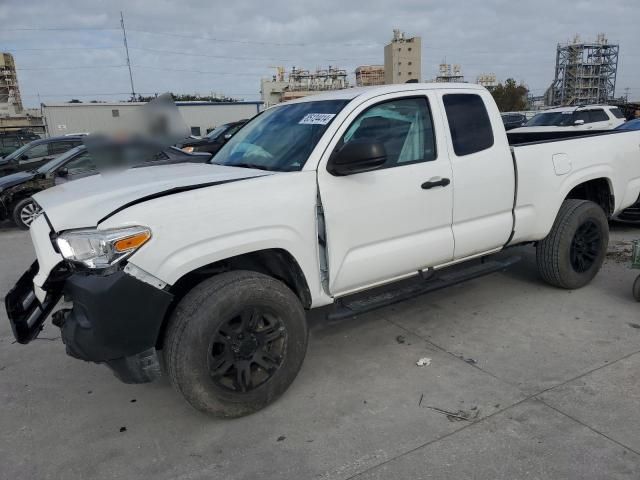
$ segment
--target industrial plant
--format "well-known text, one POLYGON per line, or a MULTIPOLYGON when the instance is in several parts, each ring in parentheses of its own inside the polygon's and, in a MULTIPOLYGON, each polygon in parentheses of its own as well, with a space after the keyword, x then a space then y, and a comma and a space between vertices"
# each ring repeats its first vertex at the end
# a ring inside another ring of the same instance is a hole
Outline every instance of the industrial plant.
POLYGON ((550 97, 548 104, 553 105, 572 105, 606 103, 614 100, 619 50, 619 44, 610 44, 604 34, 599 34, 595 42, 584 42, 577 36, 570 42, 566 44, 558 44, 556 56, 555 77, 549 93, 550 97))

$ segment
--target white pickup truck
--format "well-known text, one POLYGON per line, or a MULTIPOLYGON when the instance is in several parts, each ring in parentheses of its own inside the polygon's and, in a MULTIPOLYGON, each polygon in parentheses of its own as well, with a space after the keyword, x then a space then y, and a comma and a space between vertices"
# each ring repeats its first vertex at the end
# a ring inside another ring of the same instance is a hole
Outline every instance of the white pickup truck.
POLYGON ((143 168, 117 174, 100 175, 52 188, 35 196, 44 213, 30 227, 37 259, 4 300, 15 337, 21 344, 33 340, 63 295, 72 307, 59 309, 52 317, 71 356, 109 366, 122 381, 142 383, 160 376, 160 354, 173 384, 194 407, 214 415, 232 417, 255 412, 285 392, 300 369, 308 345, 305 310, 334 304, 332 315, 347 316, 506 267, 511 261, 485 258, 512 245, 535 244, 541 279, 560 288, 578 288, 588 283, 600 269, 608 244, 608 218, 636 201, 640 192, 640 132, 623 132, 510 147, 497 107, 486 89, 468 84, 408 84, 336 91, 275 106, 252 119, 219 151, 210 164, 185 164, 143 168))

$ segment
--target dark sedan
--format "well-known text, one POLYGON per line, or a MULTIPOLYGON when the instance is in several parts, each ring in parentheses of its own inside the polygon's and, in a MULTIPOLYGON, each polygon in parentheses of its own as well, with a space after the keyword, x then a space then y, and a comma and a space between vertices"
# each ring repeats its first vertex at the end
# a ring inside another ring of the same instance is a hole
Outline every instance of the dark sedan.
POLYGON ((32 170, 41 166, 55 158, 57 156, 83 144, 83 136, 74 136, 61 136, 35 140, 19 148, 0 160, 0 176, 22 171, 32 170))
POLYGON ((178 146, 186 152, 207 152, 213 155, 245 124, 246 124, 248 120, 242 120, 230 123, 219 126, 202 139, 191 139, 181 142, 178 146))
MULTIPOLYGON (((70 150, 36 169, 14 173, 0 178, 0 220, 9 219, 22 229, 28 229, 33 220, 39 215, 40 209, 32 197, 36 193, 56 185, 75 180, 100 173, 100 169, 91 154, 84 145, 70 150)), ((133 168, 187 162, 204 163, 210 159, 212 155, 205 153, 190 154, 174 147, 170 147, 162 151, 138 158, 145 158, 126 165, 133 168)), ((101 158, 100 167, 105 165, 104 158, 101 158)))

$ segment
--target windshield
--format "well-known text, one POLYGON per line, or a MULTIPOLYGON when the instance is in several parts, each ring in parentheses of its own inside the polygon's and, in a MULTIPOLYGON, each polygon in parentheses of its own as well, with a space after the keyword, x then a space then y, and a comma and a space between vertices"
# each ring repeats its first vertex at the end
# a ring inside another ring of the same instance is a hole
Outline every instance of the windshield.
POLYGON ((616 128, 618 130, 640 130, 640 119, 636 119, 625 122, 616 128))
POLYGON ((65 162, 69 159, 74 156, 81 150, 85 148, 84 146, 80 146, 72 149, 62 154, 50 161, 41 166, 37 170, 37 172, 43 174, 50 172, 65 162))
POLYGON ((210 132, 207 136, 208 140, 213 140, 217 138, 229 129, 229 125, 223 125, 219 127, 210 132))
POLYGON ((302 169, 309 155, 336 114, 347 104, 349 100, 327 100, 287 104, 268 109, 256 117, 246 125, 222 147, 212 160, 212 163, 230 166, 237 166, 275 171, 298 171, 302 169))
POLYGON ((567 126, 573 124, 573 112, 569 111, 562 112, 555 112, 541 113, 536 115, 527 122, 525 126, 567 126))

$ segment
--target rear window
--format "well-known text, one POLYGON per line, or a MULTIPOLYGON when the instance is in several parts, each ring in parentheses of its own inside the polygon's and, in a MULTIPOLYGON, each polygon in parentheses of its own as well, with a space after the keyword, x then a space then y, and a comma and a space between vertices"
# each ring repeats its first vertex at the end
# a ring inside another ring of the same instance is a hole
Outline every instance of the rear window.
POLYGON ((479 95, 471 94, 445 94, 443 100, 456 156, 464 156, 490 148, 494 143, 494 139, 490 119, 482 99, 479 95))
POLYGON ((624 118, 624 115, 620 109, 616 107, 612 108, 611 107, 610 112, 617 118, 624 118))

